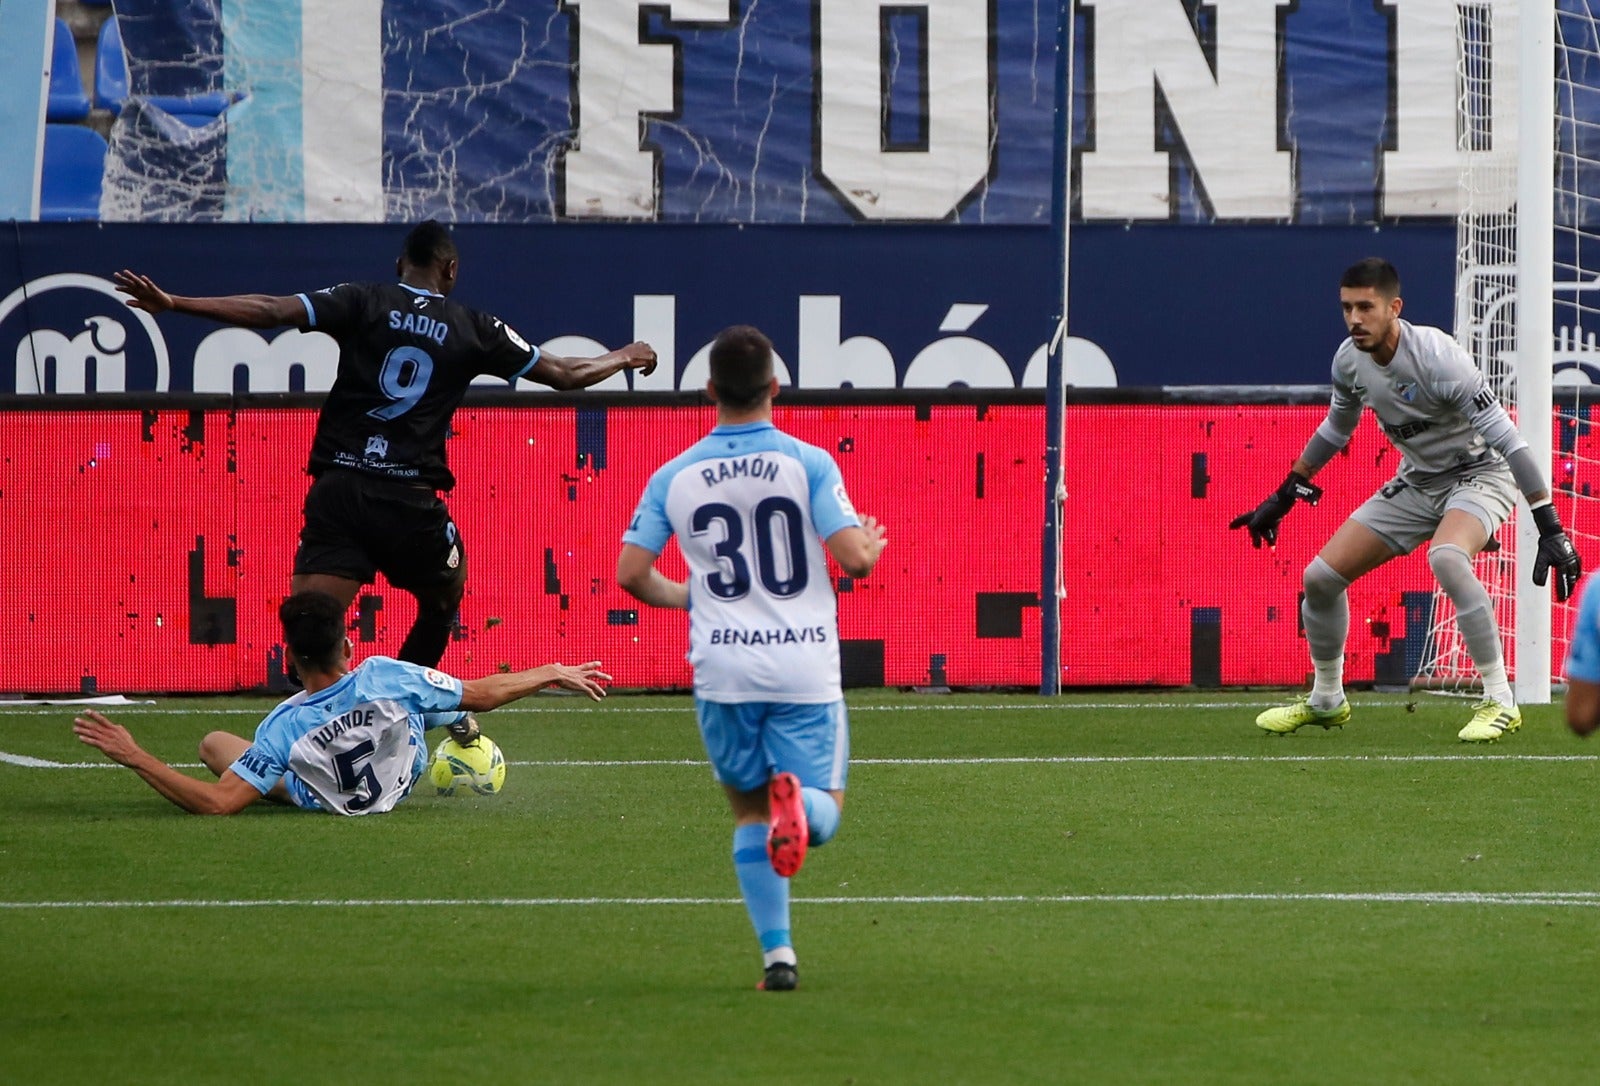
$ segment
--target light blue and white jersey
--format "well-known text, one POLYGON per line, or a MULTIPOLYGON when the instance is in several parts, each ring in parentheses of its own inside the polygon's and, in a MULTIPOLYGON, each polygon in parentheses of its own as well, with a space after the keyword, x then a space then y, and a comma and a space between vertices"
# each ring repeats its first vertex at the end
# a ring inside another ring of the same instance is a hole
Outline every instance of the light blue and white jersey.
POLYGON ((1584 585, 1576 619, 1572 631, 1566 670, 1568 677, 1587 682, 1600 684, 1600 589, 1596 589, 1597 577, 1591 574, 1584 585))
POLYGON ((841 529, 860 525, 834 461, 825 451, 780 432, 769 421, 719 427, 653 474, 623 540, 659 554, 674 534, 689 566, 690 648, 697 696, 708 701, 731 703, 758 701, 825 703, 841 698, 836 601, 821 541, 841 529))
POLYGON ((403 798, 426 766, 425 726, 442 720, 425 721, 424 714, 440 714, 459 708, 462 692, 460 680, 433 669, 376 655, 330 686, 312 695, 302 691, 280 704, 259 724, 253 743, 230 768, 264 795, 289 771, 301 780, 326 810, 348 816, 387 812, 403 798))

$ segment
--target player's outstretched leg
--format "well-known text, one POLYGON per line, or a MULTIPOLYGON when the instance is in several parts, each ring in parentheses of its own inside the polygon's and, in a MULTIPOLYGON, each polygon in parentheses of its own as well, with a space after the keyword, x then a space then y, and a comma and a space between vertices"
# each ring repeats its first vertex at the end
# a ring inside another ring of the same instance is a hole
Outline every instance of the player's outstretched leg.
POLYGON ((1459 739, 1466 742, 1496 742, 1505 735, 1517 731, 1521 725, 1521 712, 1514 704, 1508 705, 1492 699, 1485 699, 1476 705, 1474 715, 1458 734, 1459 739))
POLYGON ((426 667, 435 667, 442 658, 457 626, 461 596, 458 589, 447 588, 436 592, 431 591, 417 594, 418 612, 413 624, 398 651, 396 658, 426 667))
POLYGON ((768 787, 769 822, 766 846, 772 867, 777 874, 785 878, 794 876, 803 865, 810 836, 806 818, 803 790, 798 778, 793 773, 779 772, 770 779, 768 787))
POLYGON ((1351 718, 1351 711, 1348 701, 1341 697, 1337 705, 1326 709, 1315 707, 1309 695, 1300 695, 1287 705, 1271 708, 1258 715, 1255 725, 1272 734, 1291 734, 1303 726, 1314 725, 1324 728, 1342 727, 1351 718))

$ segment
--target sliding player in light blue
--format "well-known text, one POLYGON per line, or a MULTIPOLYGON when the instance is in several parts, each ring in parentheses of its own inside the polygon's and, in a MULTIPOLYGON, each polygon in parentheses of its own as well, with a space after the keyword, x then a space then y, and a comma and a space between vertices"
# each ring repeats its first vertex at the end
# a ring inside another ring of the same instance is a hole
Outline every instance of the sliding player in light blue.
POLYGON ((708 393, 718 406, 718 423, 711 433, 653 474, 626 534, 618 561, 618 584, 647 605, 690 609, 690 649, 698 723, 713 770, 728 797, 734 818, 733 863, 744 901, 764 954, 763 990, 791 990, 797 985, 797 961, 790 935, 789 878, 800 869, 808 846, 824 845, 838 829, 847 773, 848 727, 841 687, 836 600, 822 544, 851 578, 869 575, 885 547, 885 530, 871 517, 858 518, 847 496, 838 467, 828 454, 774 428, 771 403, 778 392, 770 340, 753 326, 734 326, 719 333, 711 348, 708 393), (655 569, 655 561, 674 534, 690 569, 688 582, 674 582, 655 569))
POLYGON ((600 699, 606 695, 601 683, 609 680, 598 661, 575 666, 555 664, 464 681, 430 668, 377 655, 352 668, 353 647, 346 633, 343 602, 326 592, 308 591, 289 596, 279 610, 289 662, 297 667, 305 688, 276 707, 258 726, 253 742, 229 732, 210 732, 200 743, 200 758, 219 778, 210 782, 183 774, 140 748, 126 729, 94 711, 87 711, 73 723, 77 738, 134 771, 161 795, 191 814, 234 814, 264 797, 300 808, 350 816, 388 812, 408 794, 428 763, 425 729, 444 726, 463 743, 475 741, 478 731, 471 713, 495 708, 554 684, 600 699))

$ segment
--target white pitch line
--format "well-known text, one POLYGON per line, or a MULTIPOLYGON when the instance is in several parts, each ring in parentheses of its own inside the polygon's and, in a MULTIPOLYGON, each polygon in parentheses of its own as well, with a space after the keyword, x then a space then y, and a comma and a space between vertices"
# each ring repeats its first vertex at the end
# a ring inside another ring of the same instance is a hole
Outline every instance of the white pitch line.
MULTIPOLYGON (((1123 710, 1233 709, 1258 711, 1273 706, 1273 701, 1235 701, 1193 702, 1141 700, 1089 702, 1032 700, 1016 703, 941 703, 880 705, 864 704, 847 704, 849 713, 952 712, 1061 712, 1123 710)), ((541 703, 504 706, 493 711, 495 715, 534 714, 694 714, 692 703, 681 706, 627 706, 609 702, 602 706, 583 704, 560 705, 567 698, 549 698, 541 703)), ((131 705, 110 707, 119 715, 244 715, 263 718, 272 708, 169 707, 159 708, 131 705)), ((0 699, 0 716, 59 716, 80 710, 69 706, 51 707, 9 707, 0 699)), ((1404 703, 1397 701, 1352 702, 1356 708, 1394 708, 1404 703)))
MULTIPOLYGON (((1029 895, 920 895, 796 897, 792 903, 799 905, 1038 905, 1294 903, 1325 903, 1575 907, 1600 908, 1600 891, 1507 891, 1503 892, 1394 892, 1091 894, 1029 895)), ((501 907, 505 908, 735 906, 743 903, 736 897, 576 897, 562 898, 282 899, 203 899, 0 901, 0 910, 130 910, 163 909, 501 907)))
MULTIPOLYGON (((1524 754, 1462 753, 1435 755, 1169 755, 1118 756, 1114 755, 911 758, 851 758, 851 766, 924 766, 1168 763, 1250 763, 1255 764, 1329 762, 1391 762, 1400 763, 1501 761, 1506 762, 1588 762, 1600 760, 1600 754, 1544 755, 1524 754)), ((705 759, 579 760, 509 760, 509 766, 542 767, 627 767, 706 766, 705 759)))
MULTIPOLYGON (((1070 765, 1074 764, 1209 763, 1226 764, 1323 763, 1432 763, 1483 762, 1576 763, 1600 761, 1600 754, 1524 754, 1479 752, 1453 754, 1373 755, 1353 754, 1305 755, 1115 755, 911 758, 851 758, 852 766, 1070 765)), ((704 758, 677 759, 590 759, 514 760, 507 763, 511 767, 555 768, 602 768, 707 767, 704 758)), ((0 763, 27 768, 64 769, 112 769, 121 767, 109 761, 58 762, 0 751, 0 763)), ((202 763, 168 763, 179 769, 202 769, 202 763)))
POLYGON ((864 758, 851 760, 852 765, 1078 764, 1161 762, 1166 763, 1247 763, 1260 764, 1318 762, 1467 762, 1482 761, 1579 762, 1600 760, 1600 755, 1587 754, 1557 755, 1464 753, 1460 754, 1374 755, 1345 754, 1331 755, 1163 755, 1126 756, 1104 755, 1014 757, 961 757, 930 759, 896 758, 864 758))
POLYGON ((76 768, 86 766, 90 763, 63 763, 0 751, 0 763, 9 764, 27 768, 76 768))

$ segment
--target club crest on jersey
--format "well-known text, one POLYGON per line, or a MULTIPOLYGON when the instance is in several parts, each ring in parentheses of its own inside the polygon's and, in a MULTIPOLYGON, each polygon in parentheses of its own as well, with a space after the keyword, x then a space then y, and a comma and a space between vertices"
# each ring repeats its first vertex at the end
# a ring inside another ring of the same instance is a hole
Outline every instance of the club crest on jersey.
POLYGON ((1398 397, 1405 402, 1412 403, 1415 401, 1417 393, 1417 387, 1415 383, 1407 382, 1400 382, 1395 387, 1395 391, 1398 397))
POLYGON ((841 511, 845 514, 851 516, 856 516, 856 512, 850 500, 843 484, 841 483, 834 486, 834 495, 839 504, 841 511))
POLYGON ((517 333, 515 329, 496 318, 496 323, 500 325, 514 345, 520 349, 526 351, 532 351, 531 346, 517 333))
POLYGON ((372 435, 367 438, 364 453, 364 458, 381 460, 387 457, 388 450, 388 440, 381 435, 372 435))

